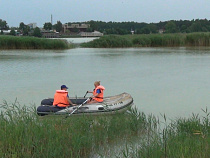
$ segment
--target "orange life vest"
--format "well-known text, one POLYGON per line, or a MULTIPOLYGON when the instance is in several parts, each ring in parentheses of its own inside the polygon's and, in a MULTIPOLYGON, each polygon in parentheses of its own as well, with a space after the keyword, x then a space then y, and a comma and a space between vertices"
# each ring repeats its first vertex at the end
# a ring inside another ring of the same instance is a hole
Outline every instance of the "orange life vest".
POLYGON ((62 107, 66 107, 70 105, 67 99, 67 97, 68 91, 62 90, 56 90, 56 92, 54 96, 54 100, 53 105, 56 106, 62 107))
POLYGON ((93 93, 94 97, 97 93, 97 90, 100 89, 101 93, 98 94, 98 95, 99 96, 92 98, 98 102, 103 102, 103 93, 104 95, 103 91, 106 89, 102 86, 100 85, 96 87, 93 91, 93 93))

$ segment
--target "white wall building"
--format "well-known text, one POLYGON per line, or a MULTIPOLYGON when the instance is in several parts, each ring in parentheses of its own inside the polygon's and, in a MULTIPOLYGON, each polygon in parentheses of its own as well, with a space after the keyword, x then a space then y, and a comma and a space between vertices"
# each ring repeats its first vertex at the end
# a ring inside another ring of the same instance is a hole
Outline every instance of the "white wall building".
MULTIPOLYGON (((11 30, 2 30, 3 34, 6 35, 10 34, 11 30)), ((18 33, 17 30, 13 30, 17 33, 16 34, 18 33)))
POLYGON ((27 25, 31 28, 29 29, 35 29, 37 27, 37 23, 31 23, 27 25))
POLYGON ((98 37, 103 36, 103 33, 102 33, 98 31, 93 31, 95 32, 81 32, 79 35, 83 37, 98 37))

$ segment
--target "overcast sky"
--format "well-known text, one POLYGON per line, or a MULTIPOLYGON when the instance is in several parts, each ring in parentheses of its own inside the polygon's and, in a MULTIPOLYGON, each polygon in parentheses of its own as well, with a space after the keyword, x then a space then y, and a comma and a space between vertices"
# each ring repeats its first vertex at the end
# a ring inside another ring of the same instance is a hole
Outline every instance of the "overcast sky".
POLYGON ((96 20, 108 22, 109 21, 121 22, 125 21, 146 22, 148 23, 155 22, 173 20, 183 20, 202 19, 206 18, 206 19, 210 20, 210 0, 0 0, 0 19, 6 20, 10 27, 15 26, 19 26, 20 21, 26 24, 36 22, 39 27, 43 27, 43 23, 51 21, 51 13, 53 16, 53 25, 59 20, 63 23, 72 22, 82 22, 92 20, 96 20))

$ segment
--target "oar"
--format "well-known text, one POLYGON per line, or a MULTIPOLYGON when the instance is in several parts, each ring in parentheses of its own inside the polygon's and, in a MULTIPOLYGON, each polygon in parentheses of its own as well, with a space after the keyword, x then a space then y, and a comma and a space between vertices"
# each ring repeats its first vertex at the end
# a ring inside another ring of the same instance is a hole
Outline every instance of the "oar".
POLYGON ((85 98, 88 93, 88 91, 87 91, 84 97, 85 98))
POLYGON ((87 102, 90 98, 89 98, 86 100, 75 109, 67 116, 66 117, 66 118, 71 115, 76 111, 87 102))

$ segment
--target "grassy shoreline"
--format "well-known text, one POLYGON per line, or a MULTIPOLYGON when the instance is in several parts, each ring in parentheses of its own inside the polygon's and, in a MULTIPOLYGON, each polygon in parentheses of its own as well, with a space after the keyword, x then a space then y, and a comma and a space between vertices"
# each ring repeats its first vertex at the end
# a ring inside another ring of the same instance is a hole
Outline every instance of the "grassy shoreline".
POLYGON ((5 36, 1 35, 0 38, 0 50, 5 49, 66 49, 73 48, 73 45, 68 43, 68 42, 64 40, 54 39, 37 38, 35 37, 23 37, 9 36, 5 36))
POLYGON ((81 44, 82 47, 95 48, 113 48, 134 47, 172 47, 193 46, 210 46, 210 33, 191 33, 187 34, 181 33, 177 33, 175 34, 158 34, 138 35, 121 35, 123 36, 117 35, 112 35, 104 36, 99 39, 95 39, 94 41, 89 41, 91 42, 81 44))
MULTIPOLYGON (((210 127, 209 114, 207 110, 203 110, 207 116, 201 118, 194 114, 191 118, 180 118, 172 121, 168 124, 163 123, 164 127, 160 128, 161 123, 157 118, 151 115, 147 116, 142 112, 140 112, 136 109, 131 109, 129 113, 121 114, 116 113, 115 115, 107 116, 73 116, 66 119, 63 117, 37 117, 35 107, 30 107, 22 106, 17 103, 9 104, 5 101, 0 105, 3 109, 0 116, 0 157, 67 157, 90 157, 90 156, 101 152, 99 147, 108 146, 123 141, 125 144, 125 149, 114 154, 114 157, 187 157, 207 158, 209 153, 210 135, 210 127), (138 142, 138 146, 133 150, 128 146, 126 142, 131 142, 135 138, 135 143, 138 142)), ((164 118, 166 122, 166 118, 164 114, 164 118)))
MULTIPOLYGON (((209 47, 210 45, 210 33, 191 33, 187 34, 181 33, 177 33, 175 34, 165 34, 131 35, 109 35, 103 36, 98 39, 85 43, 80 44, 79 47, 90 48, 120 48, 141 47, 190 47, 194 46, 205 47, 209 47)), ((5 49, 68 49, 76 47, 74 44, 71 44, 64 40, 58 39, 50 39, 31 37, 26 37, 6 36, 0 35, 0 50, 5 49)))

